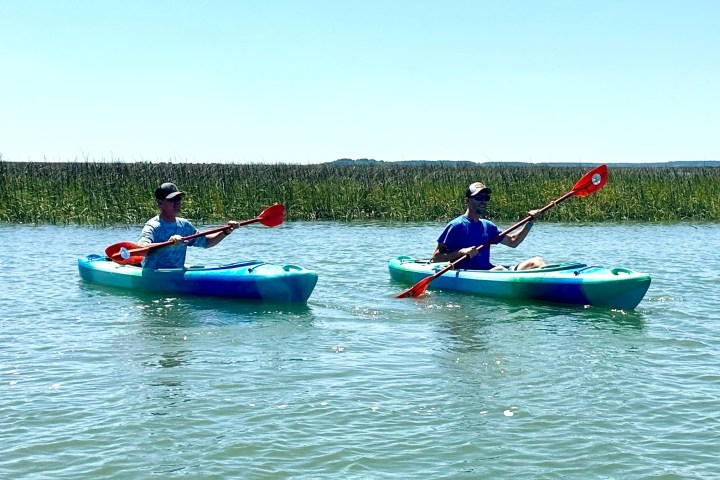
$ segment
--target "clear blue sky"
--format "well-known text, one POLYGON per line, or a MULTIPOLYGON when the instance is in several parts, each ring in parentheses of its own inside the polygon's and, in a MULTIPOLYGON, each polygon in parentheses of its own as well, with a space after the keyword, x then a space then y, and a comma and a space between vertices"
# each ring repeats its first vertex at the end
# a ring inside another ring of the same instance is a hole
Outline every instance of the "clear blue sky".
POLYGON ((101 159, 258 163, 318 163, 346 157, 392 161, 413 160, 640 162, 686 160, 720 160, 720 0, 465 0, 306 0, 209 1, 155 0, 0 0, 0 153, 5 161, 101 159))

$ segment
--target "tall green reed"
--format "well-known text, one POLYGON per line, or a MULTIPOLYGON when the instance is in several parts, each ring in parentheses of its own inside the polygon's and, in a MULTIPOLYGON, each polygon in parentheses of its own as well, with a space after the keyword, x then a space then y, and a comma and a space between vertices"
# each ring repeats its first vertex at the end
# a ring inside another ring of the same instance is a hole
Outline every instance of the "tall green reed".
MULTIPOLYGON (((0 222, 46 224, 139 225, 157 213, 153 192, 160 183, 171 180, 188 193, 183 203, 183 215, 200 224, 223 222, 229 219, 253 218, 268 205, 278 202, 286 204, 288 220, 335 220, 376 219, 414 221, 443 221, 463 213, 465 188, 474 181, 482 181, 494 190, 488 216, 499 221, 515 221, 568 191, 589 170, 581 167, 453 165, 399 165, 395 164, 338 166, 333 164, 297 165, 88 162, 56 163, 3 162, 0 158, 0 222)), ((567 201, 546 213, 545 219, 552 221, 720 221, 720 169, 711 167, 668 168, 664 167, 611 168, 607 185, 592 196, 567 201)))

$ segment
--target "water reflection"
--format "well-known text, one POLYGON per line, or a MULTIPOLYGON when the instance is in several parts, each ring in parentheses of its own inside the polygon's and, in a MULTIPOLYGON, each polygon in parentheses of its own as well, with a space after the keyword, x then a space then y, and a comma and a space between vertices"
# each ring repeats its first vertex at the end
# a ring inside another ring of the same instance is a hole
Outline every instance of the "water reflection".
POLYGON ((79 288, 91 297, 107 298, 111 297, 133 301, 133 305, 141 314, 147 325, 153 326, 171 326, 188 328, 215 325, 233 325, 238 323, 247 322, 259 317, 265 318, 269 316, 276 319, 296 319, 311 323, 315 320, 315 315, 311 307, 306 304, 254 302, 250 301, 241 301, 225 298, 216 298, 166 295, 160 292, 149 292, 137 291, 92 284, 80 281, 79 288))
POLYGON ((157 360, 147 361, 143 363, 143 366, 147 368, 154 368, 158 367, 165 368, 170 368, 177 367, 187 362, 188 350, 178 350, 176 351, 169 351, 161 352, 157 360))
POLYGON ((585 306, 539 302, 528 300, 498 299, 482 297, 458 292, 432 291, 417 299, 408 299, 404 301, 415 302, 416 307, 426 310, 433 310, 453 319, 459 317, 477 324, 485 322, 498 323, 536 322, 548 326, 569 321, 592 328, 616 330, 643 330, 646 326, 646 313, 641 310, 615 310, 585 306))
POLYGON ((183 416, 181 405, 207 391, 206 363, 227 364, 243 363, 256 360, 246 348, 239 352, 236 348, 244 331, 255 333, 255 322, 260 321, 259 329, 280 324, 298 326, 303 330, 314 326, 316 315, 310 306, 303 304, 278 304, 185 296, 171 296, 160 293, 134 291, 91 284, 79 281, 78 286, 87 302, 100 304, 122 321, 129 332, 119 343, 131 366, 130 374, 139 387, 138 403, 144 406, 149 416, 183 416))
POLYGON ((488 346, 488 334, 486 320, 482 318, 464 317, 459 316, 456 318, 447 318, 437 323, 437 332, 445 339, 440 343, 449 351, 462 354, 474 352, 481 352, 486 350, 488 346))

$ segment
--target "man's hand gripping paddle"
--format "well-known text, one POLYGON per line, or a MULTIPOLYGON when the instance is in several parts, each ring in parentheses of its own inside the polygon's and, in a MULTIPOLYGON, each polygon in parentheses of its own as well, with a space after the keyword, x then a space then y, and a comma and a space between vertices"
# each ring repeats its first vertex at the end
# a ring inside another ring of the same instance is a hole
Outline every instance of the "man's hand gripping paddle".
MULTIPOLYGON (((109 259, 119 264, 128 265, 136 265, 140 264, 149 251, 170 245, 175 243, 171 240, 168 241, 141 246, 130 242, 122 242, 114 244, 106 248, 105 253, 109 259)), ((255 218, 238 222, 238 227, 258 222, 265 226, 274 227, 283 223, 284 219, 285 207, 281 204, 275 204, 265 209, 255 218)), ((191 235, 182 238, 183 241, 225 230, 235 228, 230 224, 226 225, 191 235)))

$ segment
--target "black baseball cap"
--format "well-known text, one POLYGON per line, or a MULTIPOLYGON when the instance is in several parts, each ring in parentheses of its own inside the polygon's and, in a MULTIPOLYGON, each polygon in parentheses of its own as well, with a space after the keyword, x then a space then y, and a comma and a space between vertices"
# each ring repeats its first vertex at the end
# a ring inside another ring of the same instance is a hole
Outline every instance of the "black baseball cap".
POLYGON ((173 183, 168 182, 160 185, 155 191, 155 195, 156 199, 161 200, 171 200, 185 194, 185 192, 180 191, 177 186, 173 183))

